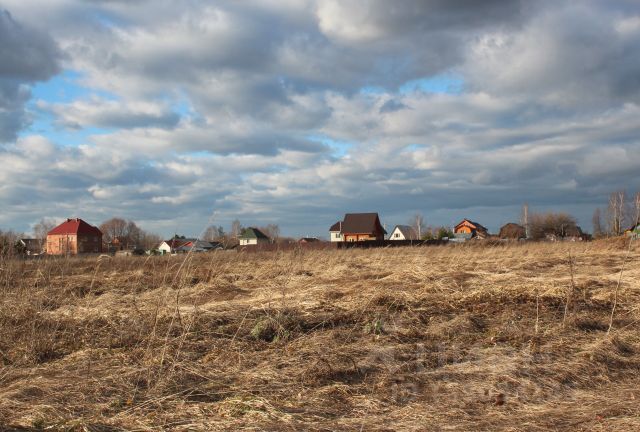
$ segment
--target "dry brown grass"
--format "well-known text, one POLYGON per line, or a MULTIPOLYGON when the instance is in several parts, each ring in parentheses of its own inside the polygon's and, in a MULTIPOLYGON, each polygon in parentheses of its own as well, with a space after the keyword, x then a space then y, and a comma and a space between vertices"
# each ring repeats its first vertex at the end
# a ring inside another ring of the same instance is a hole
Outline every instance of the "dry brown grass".
POLYGON ((445 247, 245 254, 227 253, 180 257, 0 261, 0 426, 39 430, 325 430, 640 430, 640 246, 632 247, 621 282, 611 333, 606 334, 620 269, 627 253, 625 244, 597 242, 581 244, 531 244, 493 247, 445 247))

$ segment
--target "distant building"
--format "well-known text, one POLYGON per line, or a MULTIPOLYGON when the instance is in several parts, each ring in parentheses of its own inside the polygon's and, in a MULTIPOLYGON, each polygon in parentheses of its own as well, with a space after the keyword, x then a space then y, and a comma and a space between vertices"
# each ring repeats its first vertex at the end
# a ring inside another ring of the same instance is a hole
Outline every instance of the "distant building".
POLYGON ((407 225, 396 225, 392 231, 388 239, 393 241, 406 240, 419 240, 418 234, 416 230, 412 227, 407 225))
POLYGON ((625 231, 625 235, 632 237, 636 239, 640 238, 640 223, 638 223, 627 230, 625 231))
POLYGON ((89 224, 83 220, 78 218, 68 219, 63 223, 48 232, 46 250, 47 254, 52 255, 71 255, 102 252, 102 232, 96 227, 89 224))
POLYGON ((472 238, 485 239, 489 234, 487 228, 480 224, 476 222, 466 219, 464 219, 454 227, 454 233, 455 237, 465 238, 469 239, 472 238))
POLYGON ((346 214, 342 223, 341 233, 345 242, 353 242, 377 240, 384 240, 384 237, 387 233, 381 224, 378 213, 349 213, 351 214, 346 214))
POLYGON ((43 242, 37 239, 23 238, 18 240, 18 248, 22 251, 20 252, 29 255, 40 255, 43 251, 43 242))
POLYGON ((302 243, 311 243, 318 242, 319 240, 318 238, 312 237, 303 237, 297 242, 302 243))
POLYGON ((330 227, 330 241, 333 242, 342 242, 344 239, 342 233, 342 221, 338 221, 330 227))
POLYGON ((509 239, 513 240, 524 239, 526 238, 526 231, 525 227, 515 223, 507 223, 501 227, 499 234, 499 239, 509 239))
POLYGON ((221 243, 217 242, 212 242, 190 238, 174 238, 172 239, 163 241, 157 248, 161 255, 194 252, 199 253, 223 248, 221 243))
POLYGON ((255 245, 265 243, 271 243, 270 238, 260 230, 258 228, 250 227, 244 229, 242 233, 239 237, 239 242, 240 246, 255 245))

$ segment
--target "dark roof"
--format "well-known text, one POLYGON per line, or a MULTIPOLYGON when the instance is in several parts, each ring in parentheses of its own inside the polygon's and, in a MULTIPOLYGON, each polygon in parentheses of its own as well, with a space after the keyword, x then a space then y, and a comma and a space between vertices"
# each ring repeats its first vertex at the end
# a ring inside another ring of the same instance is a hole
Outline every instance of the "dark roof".
POLYGON ((34 251, 41 250, 42 248, 42 243, 41 241, 37 239, 25 238, 21 238, 20 240, 26 249, 30 251, 34 251))
POLYGON ((382 226, 379 219, 378 213, 350 213, 345 215, 342 227, 342 233, 372 233, 380 231, 385 234, 387 233, 382 226))
POLYGON ((299 242, 318 242, 319 240, 318 238, 312 237, 304 237, 300 239, 299 242))
POLYGON ((500 228, 499 237, 503 239, 515 239, 526 238, 526 231, 525 227, 515 223, 507 223, 500 228))
POLYGON ((416 231, 417 230, 412 227, 408 225, 396 225, 392 231, 392 233, 397 229, 400 231, 407 240, 414 240, 418 239, 418 236, 416 231))
POLYGON ((162 243, 166 243, 168 244, 170 248, 178 248, 183 246, 193 240, 191 239, 171 238, 173 239, 166 240, 162 243))
POLYGON ((488 229, 479 223, 465 218, 459 223, 455 226, 457 227, 463 224, 465 221, 475 226, 477 230, 484 231, 488 231, 488 229))
POLYGON ((262 232, 262 231, 257 228, 251 227, 247 227, 249 228, 244 229, 242 233, 239 238, 244 239, 269 239, 269 237, 262 232))
POLYGON ((102 236, 102 232, 96 227, 91 225, 79 218, 72 219, 68 219, 63 223, 48 232, 48 235, 75 235, 80 234, 102 236))
POLYGON ((329 230, 331 232, 340 232, 342 227, 342 221, 338 221, 331 226, 329 230))

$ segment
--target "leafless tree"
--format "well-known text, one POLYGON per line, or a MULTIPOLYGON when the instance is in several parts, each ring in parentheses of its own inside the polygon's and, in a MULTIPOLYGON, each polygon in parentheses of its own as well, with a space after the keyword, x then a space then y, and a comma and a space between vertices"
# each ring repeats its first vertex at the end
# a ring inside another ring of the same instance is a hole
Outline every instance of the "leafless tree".
POLYGON ((222 226, 211 225, 205 230, 203 234, 202 239, 206 241, 221 241, 225 235, 224 230, 222 226))
POLYGON ((235 219, 231 224, 231 228, 230 233, 233 238, 237 239, 240 235, 242 232, 243 227, 238 219, 235 219))
POLYGON ((594 211, 592 218, 593 232, 593 237, 596 238, 600 237, 604 234, 602 225, 601 214, 600 208, 596 208, 594 211))
POLYGON ((277 243, 280 237, 280 229, 278 225, 276 224, 270 224, 265 227, 260 228, 260 230, 264 232, 273 242, 277 243))
POLYGON ((115 217, 103 222, 99 227, 103 234, 103 241, 107 243, 111 243, 117 240, 121 246, 123 248, 127 249, 135 247, 143 247, 142 243, 149 243, 150 237, 155 239, 155 235, 147 233, 143 230, 133 221, 115 217))
POLYGON ((416 213, 411 219, 409 224, 415 231, 417 233, 418 239, 422 239, 423 232, 424 234, 425 232, 425 223, 424 216, 420 213, 416 213))
POLYGON ((48 218, 42 218, 38 223, 34 225, 33 232, 34 238, 38 240, 40 247, 44 246, 46 242, 48 232, 52 230, 56 225, 55 220, 48 218))
POLYGON ((616 236, 621 234, 624 230, 626 207, 626 198, 624 190, 620 190, 610 194, 608 207, 607 210, 607 217, 609 233, 616 236))
POLYGON ((530 232, 531 237, 535 239, 541 239, 548 235, 554 235, 560 238, 566 237, 575 233, 581 233, 574 217, 567 213, 558 213, 548 212, 546 213, 534 213, 529 216, 530 232))

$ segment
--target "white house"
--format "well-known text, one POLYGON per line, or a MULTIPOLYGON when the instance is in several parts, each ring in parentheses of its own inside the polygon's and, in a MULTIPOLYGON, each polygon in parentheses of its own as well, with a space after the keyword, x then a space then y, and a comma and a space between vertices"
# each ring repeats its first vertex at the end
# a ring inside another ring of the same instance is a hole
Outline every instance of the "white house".
POLYGON ((342 221, 338 221, 330 227, 330 241, 333 242, 340 242, 344 241, 342 233, 342 221))
POLYGON ((388 239, 396 241, 403 240, 419 240, 416 230, 412 227, 407 225, 396 225, 390 235, 388 239))
POLYGON ((255 245, 263 243, 269 243, 271 242, 270 238, 257 228, 250 227, 243 230, 242 234, 238 237, 240 246, 255 245))

